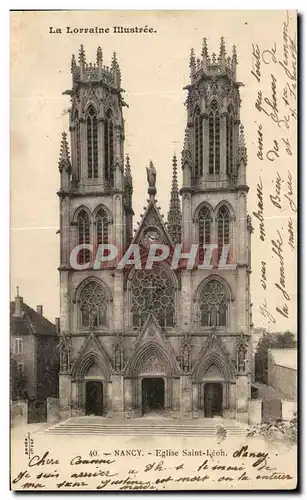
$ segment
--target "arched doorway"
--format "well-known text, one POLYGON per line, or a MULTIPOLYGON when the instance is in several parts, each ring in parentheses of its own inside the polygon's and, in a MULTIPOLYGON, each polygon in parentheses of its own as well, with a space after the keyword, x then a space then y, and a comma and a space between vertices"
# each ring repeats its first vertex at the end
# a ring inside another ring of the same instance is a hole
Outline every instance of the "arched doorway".
POLYGON ((86 382, 86 390, 85 413, 87 415, 92 415, 103 416, 103 385, 101 381, 95 381, 91 380, 86 382))
POLYGON ((142 408, 144 413, 155 411, 159 411, 164 409, 165 392, 165 388, 164 379, 160 377, 143 377, 142 380, 142 408))
POLYGON ((85 387, 85 415, 94 415, 101 416, 103 415, 104 401, 104 396, 102 376, 101 371, 98 365, 94 361, 88 369, 84 377, 85 387))
POLYGON ((212 418, 215 416, 221 416, 223 407, 223 387, 222 383, 218 382, 209 382, 204 384, 204 416, 208 418, 212 418))

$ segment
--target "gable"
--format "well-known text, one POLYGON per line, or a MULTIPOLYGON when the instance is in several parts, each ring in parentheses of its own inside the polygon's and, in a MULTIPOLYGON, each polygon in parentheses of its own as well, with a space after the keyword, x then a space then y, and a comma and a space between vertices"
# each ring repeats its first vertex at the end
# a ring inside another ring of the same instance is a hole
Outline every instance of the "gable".
POLYGON ((138 244, 146 247, 147 241, 153 243, 161 243, 167 245, 172 246, 173 244, 171 237, 163 221, 162 215, 160 213, 155 200, 151 200, 148 205, 143 216, 132 242, 134 244, 138 244), (153 239, 150 239, 152 233, 153 239))
POLYGON ((84 341, 84 342, 75 358, 72 363, 72 367, 71 371, 73 376, 84 376, 88 371, 93 364, 97 364, 106 379, 110 378, 112 371, 112 366, 110 361, 103 347, 99 341, 93 333, 84 341))
POLYGON ((136 376, 142 373, 165 373, 169 376, 178 376, 181 371, 174 352, 172 346, 166 338, 157 320, 153 314, 150 314, 146 321, 142 331, 139 335, 135 345, 135 350, 128 363, 125 370, 127 376, 136 376))

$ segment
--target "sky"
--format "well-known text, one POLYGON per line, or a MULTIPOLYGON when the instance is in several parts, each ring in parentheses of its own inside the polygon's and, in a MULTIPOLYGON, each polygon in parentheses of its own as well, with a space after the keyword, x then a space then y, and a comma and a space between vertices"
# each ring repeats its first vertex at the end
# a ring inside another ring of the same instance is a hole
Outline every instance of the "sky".
POLYGON ((247 182, 250 187, 248 198, 248 212, 258 211, 257 184, 262 183, 266 237, 262 242, 257 218, 253 220, 251 293, 253 305, 253 319, 255 326, 279 331, 296 329, 296 249, 292 249, 288 243, 288 226, 290 218, 296 231, 296 214, 292 209, 286 196, 290 172, 294 200, 296 195, 296 121, 291 118, 289 130, 278 126, 271 117, 256 109, 255 104, 261 91, 263 98, 276 98, 279 120, 287 113, 283 91, 291 81, 280 61, 285 57, 283 36, 286 22, 288 35, 295 39, 295 15, 280 11, 209 11, 189 12, 165 11, 143 12, 71 11, 43 12, 11 12, 11 299, 15 294, 17 284, 26 303, 33 307, 43 303, 45 316, 52 321, 59 315, 59 278, 57 268, 59 264, 59 201, 56 194, 60 183, 58 161, 62 130, 68 131, 68 119, 69 97, 61 94, 71 87, 70 61, 73 53, 77 56, 80 44, 84 44, 88 61, 95 62, 97 46, 102 46, 105 64, 110 64, 112 53, 116 51, 122 74, 122 85, 125 90, 124 97, 130 108, 124 108, 126 140, 124 153, 129 153, 134 185, 133 203, 135 212, 134 227, 139 220, 147 198, 146 168, 151 158, 157 171, 157 198, 166 219, 168 209, 172 172, 172 157, 175 152, 180 160, 186 120, 185 99, 187 94, 182 88, 189 83, 189 57, 191 46, 200 57, 203 36, 207 36, 209 53, 219 51, 220 36, 224 36, 229 56, 233 44, 237 45, 238 60, 237 79, 245 84, 241 88, 241 120, 244 125, 248 155, 247 182), (272 241, 276 241, 279 234, 283 237, 283 261, 288 301, 275 284, 279 282, 281 261, 272 250, 272 241), (115 26, 153 27, 154 33, 113 35, 111 28, 115 26), (111 34, 66 34, 67 25, 78 30, 83 27, 110 27, 111 34), (259 125, 262 126, 264 154, 278 144, 278 152, 273 161, 258 159, 259 141, 259 125), (270 196, 276 194, 276 177, 281 177, 281 210, 272 203, 270 196), (261 53, 260 83, 254 75, 257 50, 261 53), (262 287, 261 276, 262 262, 266 262, 266 289, 262 287), (285 140, 290 140, 292 155, 285 153, 285 140), (279 312, 286 302, 288 309, 288 318, 279 312), (266 309, 274 319, 274 324, 262 309, 266 302, 266 309), (55 28, 61 29, 62 33, 52 34, 55 28))

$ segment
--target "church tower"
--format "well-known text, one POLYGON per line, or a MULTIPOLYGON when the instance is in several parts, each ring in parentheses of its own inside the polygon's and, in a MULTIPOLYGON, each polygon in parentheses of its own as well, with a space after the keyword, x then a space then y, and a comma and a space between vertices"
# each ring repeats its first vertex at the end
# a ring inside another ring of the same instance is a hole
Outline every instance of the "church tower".
MULTIPOLYGON (((236 401, 236 411, 246 416, 250 387, 250 376, 249 372, 251 307, 250 302, 250 237, 251 229, 247 211, 246 200, 248 189, 246 182, 247 155, 244 140, 244 130, 240 120, 240 102, 239 88, 242 84, 236 78, 237 58, 235 45, 231 56, 227 56, 224 40, 221 37, 219 53, 209 56, 206 37, 204 39, 200 58, 196 58, 192 48, 190 58, 190 84, 185 87, 187 91, 187 120, 182 158, 183 185, 181 190, 183 219, 182 228, 182 238, 183 248, 187 251, 195 243, 201 247, 212 245, 210 265, 203 269, 199 269, 182 274, 182 283, 183 293, 187 296, 195 296, 196 301, 187 301, 184 310, 184 325, 193 325, 193 330, 197 329, 210 337, 218 336, 220 343, 229 354, 234 370, 229 386, 224 384, 224 398, 229 399, 225 406, 234 408, 236 401)), ((204 260, 204 252, 199 250, 199 264, 204 260)), ((206 253, 211 251, 207 248, 206 253)))
MULTIPOLYGON (((122 330, 122 273, 117 271, 109 264, 102 269, 95 264, 96 252, 100 244, 114 244, 120 254, 132 239, 132 195, 133 189, 129 157, 124 166, 124 149, 123 90, 121 86, 121 70, 114 52, 110 66, 104 65, 102 49, 98 46, 96 63, 87 62, 84 48, 81 44, 77 63, 74 54, 71 61, 72 88, 63 93, 70 96, 69 125, 71 152, 70 156, 67 134, 63 132, 59 164, 60 188, 58 194, 60 201, 60 280, 61 334, 60 355, 61 359, 60 380, 60 406, 63 414, 69 414, 72 407, 79 408, 86 397, 84 383, 72 374, 76 354, 82 350, 82 343, 94 342, 98 350, 109 348, 109 359, 112 359, 113 339, 115 332, 122 330), (104 347, 100 346, 98 334, 111 334, 104 343, 104 347), (72 258, 72 252, 79 244, 84 247, 72 258)), ((92 353, 87 363, 93 366, 93 375, 96 368, 94 350, 84 345, 85 351, 92 353)), ((109 360, 104 370, 111 369, 109 360)), ((105 351, 102 355, 107 360, 108 356, 105 351)))

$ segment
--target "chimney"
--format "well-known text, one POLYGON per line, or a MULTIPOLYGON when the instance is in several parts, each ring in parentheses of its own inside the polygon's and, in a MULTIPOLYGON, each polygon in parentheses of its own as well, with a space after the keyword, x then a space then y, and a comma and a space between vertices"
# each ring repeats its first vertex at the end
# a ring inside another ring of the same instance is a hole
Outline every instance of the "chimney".
POLYGON ((17 291, 15 299, 15 309, 14 316, 16 317, 20 317, 22 312, 22 307, 23 299, 20 295, 19 297, 19 286, 16 287, 17 291))
POLYGON ((56 333, 59 334, 60 334, 60 319, 61 318, 57 317, 55 319, 55 325, 56 333))
POLYGON ((41 316, 43 316, 43 306, 41 305, 37 305, 37 313, 41 316))

